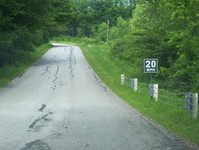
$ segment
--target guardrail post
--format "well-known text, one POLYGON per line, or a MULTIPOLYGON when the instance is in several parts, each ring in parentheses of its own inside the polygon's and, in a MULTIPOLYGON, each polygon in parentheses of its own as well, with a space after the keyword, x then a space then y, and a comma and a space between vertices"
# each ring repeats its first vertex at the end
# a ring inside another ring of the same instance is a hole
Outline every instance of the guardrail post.
POLYGON ((192 119, 196 119, 197 118, 198 108, 198 93, 193 93, 192 107, 192 114, 191 115, 192 119))
POLYGON ((149 84, 149 94, 152 98, 153 92, 153 84, 149 84))
POLYGON ((153 96, 155 101, 158 101, 158 84, 154 84, 154 92, 153 96))
POLYGON ((158 84, 149 84, 149 93, 153 99, 157 102, 158 100, 158 84))
POLYGON ((131 81, 131 86, 135 92, 136 90, 137 92, 138 86, 138 79, 136 78, 131 78, 130 83, 131 81))
POLYGON ((198 108, 198 93, 188 93, 186 96, 186 104, 185 109, 186 109, 191 112, 190 113, 192 119, 196 119, 197 118, 198 108))
POLYGON ((123 74, 121 74, 121 85, 124 85, 125 83, 125 75, 123 74))

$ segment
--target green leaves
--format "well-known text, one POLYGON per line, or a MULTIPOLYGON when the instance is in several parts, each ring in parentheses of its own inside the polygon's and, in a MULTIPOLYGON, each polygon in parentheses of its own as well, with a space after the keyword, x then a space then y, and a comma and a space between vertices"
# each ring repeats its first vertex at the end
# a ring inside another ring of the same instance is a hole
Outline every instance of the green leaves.
POLYGON ((199 10, 198 8, 199 4, 199 0, 176 0, 150 1, 140 0, 136 6, 129 28, 130 28, 130 31, 124 35, 122 31, 119 30, 117 26, 110 30, 116 33, 112 34, 115 40, 112 40, 113 49, 112 54, 128 62, 130 62, 134 65, 140 65, 143 58, 158 58, 159 60, 160 72, 157 76, 157 80, 161 78, 165 80, 169 80, 171 84, 167 86, 171 88, 176 88, 176 87, 180 90, 187 91, 191 90, 196 92, 199 87, 197 83, 193 83, 198 80, 198 76, 192 74, 198 74, 199 59, 199 14, 199 10), (124 37, 129 37, 127 38, 124 41, 124 37))
POLYGON ((131 6, 135 3, 130 1, 122 0, 116 0, 118 1, 112 0, 105 0, 107 1, 101 0, 84 0, 78 1, 80 0, 74 0, 74 10, 76 11, 76 15, 74 19, 75 25, 77 26, 73 26, 73 30, 77 33, 77 28, 81 28, 84 37, 92 37, 96 34, 93 29, 98 27, 99 26, 104 22, 110 21, 110 27, 114 26, 117 22, 117 18, 120 17, 127 19, 131 17, 132 15, 132 11, 134 10, 134 6, 131 6))
POLYGON ((50 37, 65 33, 67 29, 66 26, 71 18, 72 12, 72 6, 69 0, 1 0, 0 3, 0 67, 5 64, 10 63, 14 63, 17 61, 23 61, 23 59, 29 57, 32 51, 34 51, 34 47, 39 45, 47 41, 50 37))

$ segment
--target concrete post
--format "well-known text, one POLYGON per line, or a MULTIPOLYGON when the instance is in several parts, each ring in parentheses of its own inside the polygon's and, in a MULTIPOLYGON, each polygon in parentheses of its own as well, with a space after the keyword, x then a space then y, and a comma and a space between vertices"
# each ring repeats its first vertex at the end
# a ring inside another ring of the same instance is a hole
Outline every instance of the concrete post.
POLYGON ((124 85, 125 83, 125 75, 123 74, 121 74, 121 85, 124 85))
POLYGON ((191 114, 191 118, 193 119, 197 119, 198 107, 198 93, 193 93, 192 96, 192 107, 191 111, 192 109, 191 114))
POLYGON ((138 79, 136 78, 131 78, 130 83, 131 81, 131 86, 135 92, 136 90, 137 92, 138 86, 138 79))
POLYGON ((149 84, 149 94, 152 98, 153 94, 153 84, 149 84))
POLYGON ((154 99, 157 103, 158 99, 158 84, 153 84, 153 90, 154 88, 153 92, 154 90, 153 97, 154 99))
POLYGON ((153 99, 157 102, 158 100, 158 84, 149 84, 149 93, 153 99))

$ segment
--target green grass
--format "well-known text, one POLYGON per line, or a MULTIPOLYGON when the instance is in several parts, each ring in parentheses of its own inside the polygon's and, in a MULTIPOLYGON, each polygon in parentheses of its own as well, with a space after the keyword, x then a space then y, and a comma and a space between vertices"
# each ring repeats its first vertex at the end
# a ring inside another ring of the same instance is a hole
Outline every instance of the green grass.
MULTIPOLYGON (((165 103, 156 102, 148 95, 143 94, 138 92, 134 92, 130 87, 125 86, 121 86, 120 81, 120 74, 124 73, 127 77, 131 77, 134 68, 114 58, 110 57, 110 49, 105 46, 95 46, 97 45, 90 46, 84 45, 80 45, 81 48, 87 60, 91 66, 105 84, 114 92, 120 97, 144 115, 150 118, 167 129, 189 142, 199 145, 199 118, 195 120, 192 120, 189 113, 183 109, 174 108, 170 106, 163 104, 165 103)), ((138 77, 140 81, 140 78, 138 77)))
POLYGON ((44 44, 36 48, 34 49, 36 49, 31 55, 31 56, 24 60, 23 63, 18 62, 18 63, 10 65, 5 65, 1 67, 0 68, 0 87, 2 87, 12 80, 13 79, 18 76, 19 76, 30 66, 44 54, 51 46, 47 43, 48 44, 44 44))

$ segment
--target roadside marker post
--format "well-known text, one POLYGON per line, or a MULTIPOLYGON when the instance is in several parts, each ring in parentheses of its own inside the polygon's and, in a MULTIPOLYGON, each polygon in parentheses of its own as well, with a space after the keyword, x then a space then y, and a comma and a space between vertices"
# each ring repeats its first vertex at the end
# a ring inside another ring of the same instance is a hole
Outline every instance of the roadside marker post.
POLYGON ((198 93, 193 93, 192 107, 192 110, 191 115, 192 119, 197 119, 197 114, 198 116, 197 112, 198 114, 198 93))
POLYGON ((158 99, 158 84, 149 84, 149 94, 151 95, 152 99, 154 99, 157 103, 158 99))
POLYGON ((130 80, 131 86, 135 92, 136 91, 138 90, 138 79, 136 78, 131 78, 130 80))
POLYGON ((187 93, 185 97, 186 98, 185 105, 185 109, 189 111, 192 119, 197 119, 198 111, 198 93, 187 93))
POLYGON ((125 83, 125 75, 123 74, 121 74, 121 85, 124 85, 125 83))

